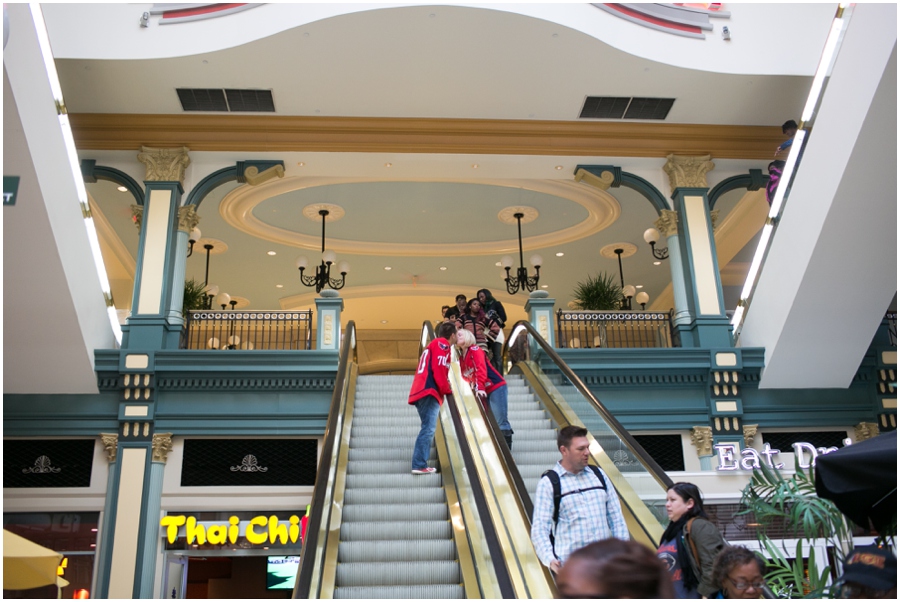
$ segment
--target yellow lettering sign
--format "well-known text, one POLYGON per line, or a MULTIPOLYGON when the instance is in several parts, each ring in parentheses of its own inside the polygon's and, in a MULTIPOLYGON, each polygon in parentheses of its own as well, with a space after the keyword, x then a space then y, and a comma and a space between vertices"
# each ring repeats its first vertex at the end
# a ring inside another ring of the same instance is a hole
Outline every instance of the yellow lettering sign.
MULTIPOLYGON (((236 544, 240 533, 240 519, 235 516, 230 517, 227 524, 198 524, 195 516, 167 515, 161 519, 160 526, 166 528, 166 537, 169 543, 176 543, 179 527, 185 527, 185 537, 189 545, 195 543, 202 545, 208 542, 214 545, 221 545, 227 543, 236 544)), ((277 540, 283 545, 289 542, 293 544, 301 542, 306 530, 307 516, 301 518, 295 515, 290 516, 287 523, 281 523, 276 515, 255 517, 247 521, 244 537, 253 545, 261 545, 267 542, 274 544, 277 540)))

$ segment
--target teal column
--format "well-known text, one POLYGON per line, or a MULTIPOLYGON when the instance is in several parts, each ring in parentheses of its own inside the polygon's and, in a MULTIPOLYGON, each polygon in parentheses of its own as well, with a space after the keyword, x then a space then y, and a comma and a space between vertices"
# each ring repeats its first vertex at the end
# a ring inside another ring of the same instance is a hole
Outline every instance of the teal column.
POLYGON ((328 350, 339 351, 341 342, 341 313, 343 309, 343 301, 336 290, 326 289, 320 293, 320 297, 315 299, 317 310, 316 349, 321 350, 328 350))
POLYGON ((114 503, 118 489, 118 472, 116 468, 118 437, 116 433, 101 433, 100 437, 105 448, 109 462, 107 489, 104 504, 103 515, 99 529, 96 559, 97 572, 96 591, 93 598, 102 599, 108 598, 108 582, 112 548, 114 540, 111 527, 115 524, 115 508, 114 503))
POLYGON ((178 208, 178 224, 175 236, 175 249, 173 265, 172 283, 166 319, 168 327, 165 348, 178 348, 180 344, 180 334, 184 324, 184 318, 182 313, 186 267, 189 232, 198 225, 200 219, 195 210, 195 206, 190 205, 178 208))
POLYGON ((147 166, 144 206, 133 206, 133 213, 140 232, 131 315, 123 329, 123 349, 148 350, 177 348, 183 324, 180 314, 186 256, 186 235, 178 235, 180 223, 190 224, 196 217, 192 208, 181 211, 182 184, 185 169, 190 162, 186 149, 156 149, 144 148, 137 158, 147 166))
POLYGON ((667 239, 668 259, 671 273, 673 289, 674 312, 673 321, 676 326, 690 324, 692 317, 689 307, 682 257, 679 242, 677 212, 669 210, 660 210, 660 217, 654 224, 657 229, 667 239))
POLYGON ((529 295, 529 299, 525 306, 526 312, 528 312, 530 322, 537 331, 547 342, 552 347, 556 348, 555 339, 555 318, 554 311, 555 299, 551 299, 546 291, 539 290, 533 292, 529 295))
POLYGON ((154 586, 157 558, 160 539, 159 535, 159 523, 161 511, 161 499, 165 466, 168 455, 172 448, 172 433, 158 433, 153 435, 151 446, 152 453, 150 470, 143 521, 145 525, 139 561, 140 583, 140 590, 139 597, 143 599, 154 598, 154 586))

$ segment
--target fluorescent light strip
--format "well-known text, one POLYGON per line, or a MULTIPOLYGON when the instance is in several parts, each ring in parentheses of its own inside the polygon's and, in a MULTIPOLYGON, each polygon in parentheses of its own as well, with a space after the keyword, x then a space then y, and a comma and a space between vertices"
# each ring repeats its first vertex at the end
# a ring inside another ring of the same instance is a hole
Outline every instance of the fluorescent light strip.
POLYGON ((806 130, 798 130, 794 136, 790 151, 775 195, 768 216, 771 218, 777 218, 780 212, 784 198, 794 171, 806 134, 806 130))
POLYGON ((45 23, 39 3, 33 3, 29 5, 53 97, 56 102, 60 127, 66 149, 68 161, 75 185, 78 201, 81 206, 89 242, 96 270, 107 307, 107 311, 112 329, 118 343, 121 344, 122 333, 116 312, 96 229, 91 217, 79 161, 70 124, 65 109, 65 105, 45 23))
POLYGON ((806 122, 811 119, 823 87, 826 74, 830 70, 832 61, 843 26, 844 22, 844 18, 836 18, 832 24, 812 85, 805 107, 801 115, 801 121, 806 122))
POLYGON ((755 284, 770 239, 774 228, 771 223, 766 223, 763 228, 758 246, 753 257, 746 281, 741 294, 741 300, 748 300, 755 284))

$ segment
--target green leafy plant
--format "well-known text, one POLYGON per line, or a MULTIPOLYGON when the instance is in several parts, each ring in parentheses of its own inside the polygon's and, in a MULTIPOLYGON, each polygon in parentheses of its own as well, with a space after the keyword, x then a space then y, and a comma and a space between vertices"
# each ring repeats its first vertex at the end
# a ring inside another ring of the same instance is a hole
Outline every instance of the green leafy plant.
POLYGON ((182 313, 185 318, 190 310, 205 309, 205 293, 206 285, 193 279, 185 280, 182 313))
POLYGON ((804 543, 808 546, 813 540, 820 539, 835 551, 839 563, 843 562, 845 552, 852 548, 852 537, 843 515, 833 502, 817 497, 813 468, 803 469, 795 462, 795 474, 788 479, 764 464, 754 470, 749 483, 743 491, 741 503, 744 508, 739 514, 753 514, 762 528, 757 535, 759 541, 768 554, 766 578, 770 588, 780 597, 795 598, 820 598, 833 597, 837 593, 827 584, 831 571, 830 567, 819 570, 816 565, 814 548, 809 547, 808 561, 805 568, 802 554, 804 543), (788 550, 775 544, 764 532, 765 527, 777 522, 784 525, 786 537, 798 539, 793 561, 787 557, 788 550))
POLYGON ((572 308, 583 310, 613 310, 620 309, 624 298, 621 288, 614 275, 603 272, 594 277, 588 276, 587 280, 578 282, 572 294, 573 298, 572 308))

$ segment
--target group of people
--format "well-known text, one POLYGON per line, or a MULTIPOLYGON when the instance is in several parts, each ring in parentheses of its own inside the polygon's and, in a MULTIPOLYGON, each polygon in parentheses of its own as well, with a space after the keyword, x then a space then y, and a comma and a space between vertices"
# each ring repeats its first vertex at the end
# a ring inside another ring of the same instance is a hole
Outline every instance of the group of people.
POLYGON ((503 330, 507 320, 506 312, 501 302, 493 297, 490 290, 484 288, 477 291, 476 296, 470 299, 464 294, 457 295, 454 306, 442 306, 441 310, 442 318, 438 325, 445 323, 454 323, 458 330, 467 330, 474 335, 475 343, 486 352, 490 362, 497 371, 501 371, 502 344, 504 340, 503 330))
MULTIPOLYGON (((615 487, 603 470, 589 463, 590 445, 586 428, 570 425, 560 429, 556 441, 562 458, 538 480, 530 536, 539 560, 555 574, 560 595, 570 598, 774 598, 766 585, 763 557, 747 548, 728 545, 705 511, 699 487, 691 483, 674 483, 667 491, 665 507, 669 521, 655 552, 631 540, 615 487)), ((412 473, 418 475, 436 473, 427 463, 441 404, 451 391, 448 376, 452 346, 459 348, 461 373, 483 405, 489 407, 511 449, 513 432, 507 419, 507 387, 501 373, 488 363, 472 332, 448 320, 439 325, 436 338, 426 347, 419 361, 408 402, 417 408, 422 426, 413 447, 412 473)), ((896 597, 896 559, 891 551, 878 548, 857 548, 848 557, 840 585, 843 597, 896 597)))

